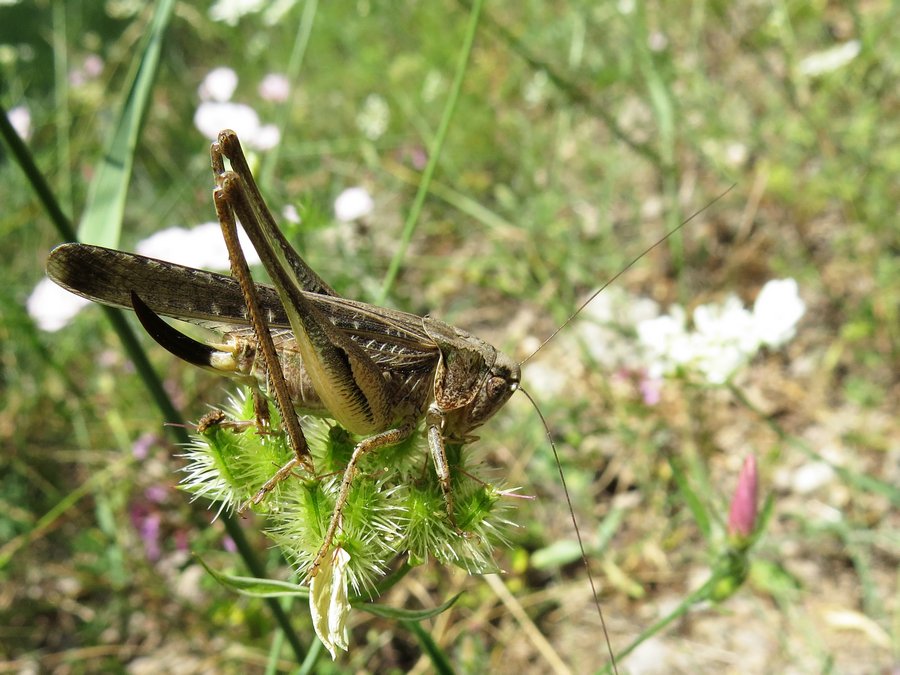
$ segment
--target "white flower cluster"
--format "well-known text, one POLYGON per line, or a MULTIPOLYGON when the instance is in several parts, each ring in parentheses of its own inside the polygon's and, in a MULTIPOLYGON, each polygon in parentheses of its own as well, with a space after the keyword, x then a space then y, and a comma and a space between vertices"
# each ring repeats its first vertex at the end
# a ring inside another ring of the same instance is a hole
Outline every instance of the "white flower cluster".
MULTIPOLYGON (((280 141, 280 131, 275 124, 262 124, 258 112, 248 105, 231 101, 238 82, 238 77, 234 70, 224 67, 218 67, 209 72, 197 90, 201 101, 194 115, 194 124, 209 140, 215 140, 222 129, 230 128, 236 132, 246 146, 258 150, 267 150, 276 146, 280 141)), ((269 75, 262 83, 266 85, 265 92, 274 87, 278 88, 277 97, 287 99, 287 80, 279 79, 275 84, 269 75)))
POLYGON ((265 26, 275 26, 280 25, 284 17, 297 4, 299 0, 216 0, 209 9, 208 13, 211 20, 232 26, 236 26, 247 16, 258 14, 265 26))
POLYGON ((378 94, 370 94, 365 100, 356 118, 356 126, 369 141, 375 141, 382 137, 388 128, 390 120, 390 108, 386 100, 378 94))
POLYGON ((723 384, 762 347, 778 348, 794 337, 797 323, 805 312, 805 304, 799 296, 797 282, 791 279, 769 281, 759 293, 752 311, 745 308, 736 296, 729 296, 722 305, 710 304, 697 307, 693 315, 693 330, 689 330, 685 310, 679 306, 673 307, 668 314, 640 322, 637 326, 638 336, 649 362, 649 376, 654 377, 688 371, 697 373, 712 384, 723 384))
POLYGON ((56 332, 64 327, 85 307, 91 304, 88 300, 69 292, 45 276, 36 286, 27 300, 26 305, 27 312, 41 330, 49 332, 56 332))

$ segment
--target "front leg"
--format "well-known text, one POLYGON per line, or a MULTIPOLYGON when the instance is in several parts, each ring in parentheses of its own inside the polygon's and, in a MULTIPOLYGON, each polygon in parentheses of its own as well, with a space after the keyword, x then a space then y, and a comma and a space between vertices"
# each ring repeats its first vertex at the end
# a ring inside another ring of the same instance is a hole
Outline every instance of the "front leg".
POLYGON ((456 522, 454 505, 452 492, 450 468, 447 459, 443 434, 444 414, 436 404, 432 402, 426 414, 426 425, 429 447, 437 477, 441 488, 449 520, 451 524, 458 533, 463 534, 456 522))

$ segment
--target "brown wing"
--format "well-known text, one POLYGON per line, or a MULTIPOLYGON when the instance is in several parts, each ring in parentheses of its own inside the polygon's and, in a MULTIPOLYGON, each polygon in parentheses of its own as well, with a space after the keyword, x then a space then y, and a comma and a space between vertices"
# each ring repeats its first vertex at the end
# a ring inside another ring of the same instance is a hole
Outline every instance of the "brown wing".
MULTIPOLYGON (((226 335, 248 335, 252 333, 243 296, 236 280, 232 277, 120 251, 90 245, 62 244, 51 252, 47 265, 48 276, 67 290, 93 301, 120 308, 133 309, 131 295, 134 291, 155 314, 190 322, 226 335)), ((340 329, 348 334, 375 362, 417 374, 426 372, 435 367, 438 355, 437 347, 424 330, 420 316, 329 295, 303 292, 340 329)), ((274 286, 257 283, 261 311, 277 345, 294 339, 288 319, 274 286)))

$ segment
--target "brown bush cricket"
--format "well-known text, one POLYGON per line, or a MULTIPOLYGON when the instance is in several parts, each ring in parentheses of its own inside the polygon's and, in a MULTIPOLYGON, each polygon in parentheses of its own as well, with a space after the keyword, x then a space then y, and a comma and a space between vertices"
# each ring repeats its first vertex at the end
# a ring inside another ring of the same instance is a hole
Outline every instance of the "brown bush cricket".
MULTIPOLYGON (((445 442, 465 443, 476 429, 496 413, 519 387, 521 365, 479 338, 438 320, 342 298, 305 263, 280 232, 260 193, 234 132, 224 130, 211 148, 215 206, 229 252, 233 276, 220 275, 105 248, 80 244, 63 244, 51 252, 47 266, 48 275, 61 286, 81 296, 100 303, 133 310, 152 337, 170 352, 189 362, 253 385, 258 424, 267 425, 259 384, 272 390, 295 456, 258 489, 251 502, 259 504, 274 487, 300 467, 314 474, 312 460, 296 411, 331 417, 350 432, 366 437, 356 445, 344 472, 337 500, 323 542, 307 573, 315 577, 336 533, 360 457, 411 436, 422 419, 450 521, 456 529, 445 442), (215 328, 223 334, 222 344, 206 345, 183 335, 160 319, 159 314, 215 328), (254 283, 238 243, 236 223, 240 220, 274 285, 254 283)), ((619 274, 579 307, 575 315, 619 274)))

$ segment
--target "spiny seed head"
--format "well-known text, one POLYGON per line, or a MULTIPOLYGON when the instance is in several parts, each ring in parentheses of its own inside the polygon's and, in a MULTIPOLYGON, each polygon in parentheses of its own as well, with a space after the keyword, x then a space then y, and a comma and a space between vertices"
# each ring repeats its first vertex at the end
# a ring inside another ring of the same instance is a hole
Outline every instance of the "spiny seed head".
MULTIPOLYGON (((476 477, 479 467, 471 461, 469 449, 458 444, 448 445, 446 452, 451 473, 454 517, 458 530, 448 516, 445 498, 431 462, 426 438, 418 432, 402 442, 362 457, 331 546, 343 550, 350 557, 342 574, 356 596, 370 592, 395 557, 406 553, 413 564, 433 558, 478 573, 498 570, 493 561, 493 547, 506 541, 506 532, 513 524, 506 518, 513 502, 502 497, 502 491, 476 477)), ((322 544, 340 488, 344 468, 359 438, 321 418, 303 417, 302 425, 319 477, 298 474, 279 483, 255 509, 269 516, 268 534, 302 574, 307 571, 322 544)), ((181 487, 196 496, 219 503, 219 511, 232 511, 246 503, 270 477, 294 455, 282 433, 269 431, 261 434, 255 430, 253 406, 249 396, 241 392, 229 400, 227 417, 247 425, 223 424, 195 436, 185 455, 188 461, 181 487)), ((271 411, 271 429, 280 429, 280 418, 274 407, 271 411)))

